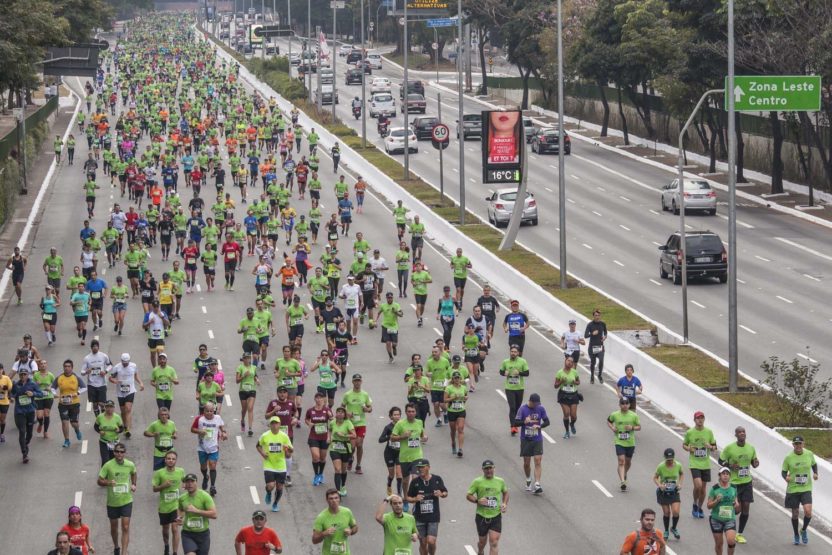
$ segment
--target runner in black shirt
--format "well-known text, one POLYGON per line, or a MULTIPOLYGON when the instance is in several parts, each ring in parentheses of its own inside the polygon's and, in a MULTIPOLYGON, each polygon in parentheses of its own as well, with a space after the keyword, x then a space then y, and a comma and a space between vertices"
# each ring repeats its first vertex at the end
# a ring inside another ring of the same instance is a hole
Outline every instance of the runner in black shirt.
POLYGON ((324 307, 320 309, 320 314, 324 324, 325 333, 330 351, 334 348, 332 341, 332 335, 336 332, 339 322, 343 319, 343 315, 339 308, 334 305, 331 297, 326 297, 324 307))
POLYGON ((160 242, 162 253, 162 261, 168 261, 170 249, 174 232, 174 225, 170 217, 165 215, 158 225, 160 242))
POLYGON ((483 288, 483 295, 477 300, 476 305, 480 307, 483 315, 486 319, 488 323, 487 328, 487 343, 490 348, 490 340, 493 335, 493 329, 496 319, 496 315, 500 308, 498 300, 492 295, 490 286, 486 285, 483 288))
POLYGON ((448 491, 441 477, 436 475, 431 475, 429 461, 425 459, 419 459, 413 463, 419 473, 419 477, 411 479, 406 497, 407 503, 414 503, 413 515, 415 519, 420 542, 420 552, 425 553, 436 553, 436 544, 440 519, 440 506, 439 499, 448 497, 448 491))
POLYGON ((340 384, 341 388, 345 387, 346 368, 348 363, 348 348, 353 338, 347 327, 346 321, 342 317, 338 322, 338 327, 331 337, 331 341, 333 346, 333 357, 336 362, 342 369, 340 376, 340 384))
POLYGON ((593 312, 593 320, 588 323, 585 329, 584 337, 589 339, 588 352, 590 360, 591 383, 595 383, 595 376, 596 360, 598 364, 598 376, 600 383, 603 383, 604 348, 604 343, 607 337, 607 328, 605 323, 600 319, 601 315, 600 310, 596 309, 593 312))

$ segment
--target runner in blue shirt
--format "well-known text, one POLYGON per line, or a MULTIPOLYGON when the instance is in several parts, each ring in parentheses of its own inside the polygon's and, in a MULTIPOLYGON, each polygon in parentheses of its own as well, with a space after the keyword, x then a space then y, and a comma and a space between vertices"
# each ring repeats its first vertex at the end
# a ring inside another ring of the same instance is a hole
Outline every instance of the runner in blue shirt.
POLYGON ((625 367, 625 376, 620 377, 617 383, 617 387, 619 391, 620 396, 629 400, 630 404, 630 410, 636 411, 636 405, 637 395, 642 394, 642 384, 639 379, 640 378, 634 376, 634 368, 632 364, 627 364, 625 367))
POLYGON ((529 320, 525 313, 520 311, 518 299, 510 302, 511 311, 504 317, 503 330, 508 333, 508 338, 509 348, 513 345, 517 345, 520 355, 522 357, 525 340, 525 333, 529 326, 529 320))
POLYGON ((351 212, 353 208, 353 203, 349 200, 348 193, 345 193, 343 198, 338 201, 338 208, 340 216, 341 230, 343 237, 348 235, 351 222, 351 212))
POLYGON ((516 415, 514 425, 521 427, 520 436, 521 440, 520 455, 523 459, 524 469, 526 480, 526 490, 538 495, 543 492, 540 482, 542 473, 543 437, 542 429, 551 425, 546 410, 541 404, 539 394, 531 393, 528 402, 520 407, 516 415), (531 471, 531 458, 534 458, 534 486, 532 486, 531 471))
POLYGON ((90 296, 90 306, 92 313, 92 317, 94 326, 93 331, 103 327, 102 317, 103 315, 103 304, 106 297, 108 287, 106 282, 102 279, 98 277, 97 273, 94 269, 91 274, 91 278, 86 282, 86 289, 90 296))
POLYGON ((11 394, 14 400, 14 416, 15 424, 18 429, 19 441, 23 464, 28 463, 29 444, 32 438, 36 412, 35 399, 43 397, 43 393, 36 383, 30 380, 29 369, 22 366, 18 371, 19 380, 12 387, 11 394))

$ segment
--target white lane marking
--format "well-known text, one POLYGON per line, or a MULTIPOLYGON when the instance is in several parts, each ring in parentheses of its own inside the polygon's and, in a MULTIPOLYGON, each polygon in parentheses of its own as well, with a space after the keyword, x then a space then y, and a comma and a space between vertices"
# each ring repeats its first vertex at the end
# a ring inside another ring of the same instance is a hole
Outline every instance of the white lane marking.
POLYGON ((246 448, 245 447, 242 436, 240 435, 236 435, 236 442, 239 450, 243 450, 246 448))
POLYGON ((507 402, 507 398, 504 392, 500 389, 495 389, 496 393, 504 399, 502 400, 506 400, 507 402))
POLYGON ((631 231, 631 229, 626 226, 622 224, 618 224, 620 225, 618 226, 626 231, 631 231))
POLYGON ((86 412, 91 412, 92 410, 92 403, 88 401, 87 400, 86 407, 86 412))
POLYGON ((314 309, 311 303, 307 303, 307 306, 310 311, 314 310, 314 309))
POLYGON ((656 192, 660 190, 645 183, 635 179, 625 174, 612 169, 600 163, 576 154, 572 154, 572 158, 578 159, 595 166, 605 171, 630 182, 638 186, 653 192, 656 192))
POLYGON ((789 304, 793 304, 793 301, 789 300, 789 299, 779 295, 777 295, 776 298, 780 300, 789 304))
POLYGON ((619 195, 619 198, 627 202, 631 202, 631 199, 628 198, 622 195, 619 195))
POLYGON ((767 262, 771 262, 771 260, 761 256, 757 255, 755 255, 755 259, 756 258, 762 261, 767 262))
POLYGON ((741 325, 740 323, 739 327, 752 334, 756 335, 757 333, 756 331, 744 325, 741 325))
POLYGON ((703 309, 707 308, 702 304, 694 300, 691 300, 691 303, 703 309))
MULTIPOLYGON (((754 229, 754 226, 738 219, 737 218, 736 223, 747 229, 754 229)), ((717 217, 727 221, 730 219, 726 216, 721 214, 717 214, 717 217)))
POLYGON ((591 250, 594 248, 586 243, 584 243, 581 245, 590 250, 591 250))
POLYGON ((201 292, 201 288, 200 284, 196 284, 196 288, 197 292, 201 292))
POLYGON ((458 173, 459 172, 458 168, 454 168, 456 167, 452 168, 453 170, 454 171, 458 173))
POLYGON ((203 305, 202 307, 201 305, 201 309, 204 314, 207 314, 207 307, 203 305))
POLYGON ((775 237, 775 239, 783 243, 788 245, 799 249, 809 253, 826 260, 832 261, 832 256, 830 256, 805 246, 790 240, 780 237, 775 237))
POLYGON ((593 210, 592 213, 600 217, 604 217, 603 216, 600 212, 593 210))
POLYGON ((554 192, 551 188, 545 187, 543 188, 548 192, 552 193, 554 192))
POLYGON ((251 498, 253 502, 255 505, 259 505, 260 503, 259 495, 256 486, 250 486, 250 490, 251 498))
POLYGON ((737 282, 742 284, 746 284, 746 281, 745 281, 741 279, 737 278, 737 282))
POLYGON ((664 244, 654 241, 652 241, 653 244, 657 246, 661 246, 664 244))
POLYGON ((225 401, 227 406, 231 407, 232 405, 231 397, 229 394, 225 394, 224 397, 225 401))
POLYGON ((569 175, 574 179, 579 180, 581 179, 578 175, 572 174, 569 175))
POLYGON ((557 166, 553 165, 554 164, 549 164, 549 167, 553 169, 557 169, 557 166))
POLYGON ((592 480, 592 482, 605 496, 609 498, 613 498, 613 496, 600 482, 596 480, 592 480))
POLYGON ((553 444, 556 444, 556 442, 547 432, 543 431, 542 430, 542 434, 545 440, 546 439, 549 443, 553 444))
POLYGON ((210 329, 209 328, 208 333, 209 338, 213 340, 214 338, 214 334, 212 330, 210 329))
POLYGON ((86 455, 88 450, 88 439, 87 441, 86 439, 82 441, 81 452, 82 455, 86 455))
POLYGON ((83 491, 76 491, 74 497, 74 506, 75 506, 80 508, 82 503, 83 495, 83 491))
POLYGON ((652 209, 651 209, 648 211, 655 215, 662 215, 659 212, 652 209))
POLYGON ((472 178, 469 178, 469 179, 472 183, 476 183, 477 182, 476 179, 472 178))
POLYGON ((416 309, 416 305, 411 303, 411 305, 410 305, 415 312, 416 309))
POLYGON ((469 555, 477 555, 477 551, 476 550, 473 546, 469 545, 465 545, 466 554, 469 555))
POLYGON ((606 192, 606 189, 604 187, 598 186, 597 185, 597 189, 602 192, 606 192))
POLYGON ((398 289, 398 286, 393 283, 392 281, 388 281, 387 283, 390 288, 395 290, 398 289))
POLYGON ((221 361, 218 357, 217 361, 218 365, 218 369, 222 371, 223 370, 221 361))
POLYGON ((619 261, 617 260, 613 260, 613 262, 617 265, 621 267, 624 267, 625 265, 619 261))
POLYGON ((437 335, 441 337, 443 334, 441 333, 443 332, 438 329, 439 328, 433 327, 433 329, 437 334, 437 335))
POLYGON ((658 286, 662 286, 663 284, 660 282, 656 280, 651 278, 652 279, 649 279, 650 282, 658 286))
POLYGON ((569 198, 567 198, 567 202, 574 204, 576 203, 575 201, 569 198))
POLYGON ((803 276, 811 280, 818 282, 822 281, 821 280, 813 276, 804 273, 803 276))
POLYGON ((105 267, 103 268, 102 268, 101 272, 102 276, 105 276, 106 274, 107 268, 105 267))
POLYGON ((817 364, 818 361, 812 358, 807 355, 798 352, 797 355, 799 357, 803 358, 808 361, 814 364, 817 364))

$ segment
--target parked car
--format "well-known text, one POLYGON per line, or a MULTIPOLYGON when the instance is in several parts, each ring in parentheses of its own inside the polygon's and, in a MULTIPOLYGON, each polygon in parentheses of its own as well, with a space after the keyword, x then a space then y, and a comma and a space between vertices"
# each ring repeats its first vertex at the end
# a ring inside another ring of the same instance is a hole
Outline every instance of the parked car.
POLYGON ((418 113, 425 114, 426 110, 426 102, 423 95, 416 93, 412 93, 408 95, 407 101, 401 103, 401 112, 405 114, 405 104, 407 107, 407 113, 418 113))
POLYGON ((378 92, 382 92, 391 93, 391 83, 389 79, 384 77, 377 77, 372 80, 370 88, 371 95, 378 92))
MULTIPOLYGON (((488 203, 487 207, 488 221, 498 227, 502 227, 507 226, 514 208, 514 204, 517 198, 517 188, 502 188, 497 190, 485 199, 488 203)), ((521 221, 521 224, 525 222, 530 223, 535 226, 538 225, 538 209, 536 201, 533 194, 527 190, 521 221)))
POLYGON ((396 115, 395 100, 389 92, 373 93, 370 102, 369 114, 371 118, 377 117, 381 114, 391 117, 395 117, 396 115))
POLYGON ((347 70, 345 77, 345 81, 346 85, 361 84, 363 80, 364 74, 360 69, 356 68, 351 68, 347 70))
POLYGON ((460 126, 460 122, 458 119, 456 132, 457 140, 460 136, 460 129, 462 131, 463 140, 467 140, 470 137, 481 138, 482 134, 482 118, 481 114, 464 114, 462 118, 462 125, 460 126))
POLYGON ((368 53, 366 58, 373 70, 374 69, 378 69, 378 70, 382 69, 382 58, 380 54, 374 53, 368 53))
POLYGON ((440 123, 440 121, 437 117, 431 116, 427 116, 423 117, 419 117, 412 119, 411 128, 415 134, 417 140, 430 140, 432 137, 432 131, 434 126, 440 123))
MULTIPOLYGON (((533 136, 531 142, 531 151, 542 155, 550 152, 555 153, 559 153, 559 134, 557 128, 539 128, 533 136)), ((564 129, 564 154, 571 154, 571 139, 564 129)))
POLYGON ((681 248, 681 237, 679 232, 672 233, 664 245, 659 246, 660 256, 660 278, 665 279, 670 277, 676 285, 682 284, 682 256, 686 256, 688 278, 706 277, 710 278, 717 277, 720 283, 726 283, 728 275, 727 252, 720 238, 716 233, 709 231, 692 231, 686 233, 685 248, 681 248))
MULTIPOLYGON (((717 197, 716 193, 710 186, 707 181, 701 180, 685 180, 684 185, 684 199, 686 212, 696 210, 704 211, 706 214, 715 215, 717 210, 717 197)), ((675 214, 679 214, 679 208, 681 204, 679 196, 678 179, 674 179, 672 182, 662 187, 661 194, 661 205, 662 211, 671 210, 675 214)))
POLYGON ((522 121, 526 143, 530 143, 532 140, 532 138, 536 132, 536 129, 531 119, 524 116, 522 119, 522 121))
POLYGON ((412 80, 407 82, 407 88, 403 82, 399 87, 400 95, 400 99, 404 99, 404 93, 406 87, 408 94, 412 93, 416 93, 420 94, 424 96, 425 92, 424 86, 422 82, 418 80, 412 80))
POLYGON ((396 127, 391 129, 388 135, 385 139, 385 150, 389 155, 398 152, 404 152, 405 133, 409 133, 408 140, 408 150, 413 153, 418 152, 418 145, 416 136, 413 131, 407 130, 401 127, 396 127))

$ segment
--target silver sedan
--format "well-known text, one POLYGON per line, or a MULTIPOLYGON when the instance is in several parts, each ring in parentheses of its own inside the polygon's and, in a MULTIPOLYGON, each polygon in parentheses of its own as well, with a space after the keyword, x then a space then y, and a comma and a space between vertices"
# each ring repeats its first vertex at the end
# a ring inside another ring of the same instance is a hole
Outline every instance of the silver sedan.
MULTIPOLYGON (((708 214, 715 215, 717 208, 717 197, 716 193, 705 180, 686 180, 684 182, 684 201, 686 211, 703 211, 708 214)), ((679 213, 680 200, 679 195, 678 179, 674 179, 672 182, 662 187, 661 192, 661 207, 663 211, 671 210, 675 215, 679 213)))
MULTIPOLYGON (((502 227, 508 225, 514 206, 515 201, 517 197, 517 188, 503 188, 496 191, 486 198, 488 202, 487 210, 489 222, 498 227, 502 227)), ((521 222, 522 223, 530 223, 533 225, 538 225, 538 209, 536 201, 533 194, 527 191, 521 222)))

